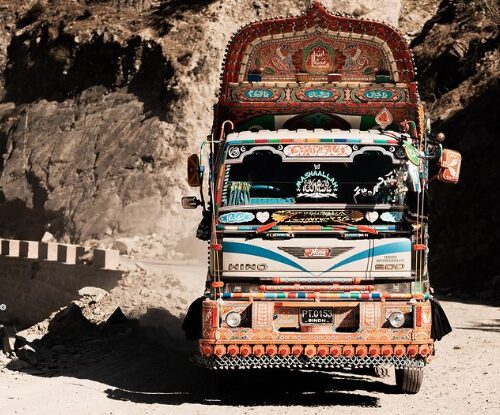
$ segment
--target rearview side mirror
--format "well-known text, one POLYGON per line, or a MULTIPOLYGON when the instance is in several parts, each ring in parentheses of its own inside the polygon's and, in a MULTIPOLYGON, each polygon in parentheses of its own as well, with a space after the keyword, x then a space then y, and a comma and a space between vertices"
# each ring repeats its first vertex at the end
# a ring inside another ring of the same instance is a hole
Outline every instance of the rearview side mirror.
POLYGON ((203 204, 201 201, 194 196, 190 196, 186 197, 183 197, 181 201, 183 209, 195 209, 203 204))
POLYGON ((200 162, 199 158, 197 154, 193 154, 188 158, 187 165, 187 176, 188 184, 192 187, 198 187, 201 185, 200 170, 200 162))
POLYGON ((444 149, 440 158, 439 163, 440 169, 438 175, 438 180, 442 181, 442 182, 455 184, 459 181, 461 165, 462 157, 460 153, 456 151, 448 149, 444 149))

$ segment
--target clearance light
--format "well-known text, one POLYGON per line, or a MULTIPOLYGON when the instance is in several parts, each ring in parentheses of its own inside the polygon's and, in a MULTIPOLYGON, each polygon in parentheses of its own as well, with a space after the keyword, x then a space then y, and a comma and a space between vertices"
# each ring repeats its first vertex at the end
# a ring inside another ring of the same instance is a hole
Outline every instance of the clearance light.
POLYGON ((212 346, 204 344, 203 343, 200 347, 200 352, 203 356, 208 357, 212 355, 213 354, 213 350, 212 346))
POLYGON ((300 345, 294 345, 293 347, 292 345, 291 351, 292 355, 293 355, 297 357, 301 355, 303 351, 303 347, 300 345))
POLYGON ((334 357, 337 357, 341 355, 341 347, 339 346, 332 346, 330 349, 330 355, 334 357))
POLYGON ((353 346, 347 345, 343 347, 343 355, 346 357, 352 357, 354 354, 355 350, 353 346))
POLYGON ((363 357, 367 355, 368 351, 367 347, 361 345, 356 347, 356 356, 363 357))
POLYGON ((241 356, 246 357, 248 357, 252 352, 252 347, 249 345, 242 345, 240 348, 240 352, 241 356))
POLYGON ((405 346, 401 345, 396 345, 394 348, 394 355, 398 357, 402 357, 406 353, 406 349, 405 346))
POLYGON ((376 357, 377 356, 380 354, 380 347, 377 345, 371 345, 368 350, 369 355, 372 356, 376 357))
POLYGON ((285 357, 289 355, 290 353, 290 347, 286 345, 280 345, 278 349, 278 352, 280 356, 285 357))
POLYGON ((217 357, 221 358, 222 357, 226 354, 226 347, 223 345, 216 345, 214 349, 214 353, 217 357))
POLYGON ((388 320, 390 324, 393 328, 400 328, 404 325, 405 321, 405 317, 403 313, 401 312, 394 312, 389 315, 388 320))
POLYGON ((227 348, 227 352, 230 356, 234 357, 235 356, 239 353, 239 347, 236 345, 229 345, 227 348))
POLYGON ((326 356, 329 352, 329 347, 324 345, 319 345, 317 349, 317 354, 322 357, 326 356))
POLYGON ((273 345, 269 345, 267 346, 266 347, 266 354, 272 357, 276 355, 278 351, 278 350, 277 346, 273 345))
POLYGON ((421 345, 419 349, 419 352, 421 356, 426 357, 430 352, 430 350, 428 346, 426 345, 421 345))
POLYGON ((419 349, 417 345, 411 345, 407 347, 407 352, 410 357, 415 357, 418 353, 419 349))
POLYGON ((253 348, 253 353, 256 357, 260 357, 265 353, 265 349, 264 346, 260 345, 254 345, 253 348))
POLYGON ((316 347, 313 345, 307 345, 304 350, 304 354, 308 357, 310 358, 316 355, 317 351, 316 347))
POLYGON ((388 345, 383 345, 381 349, 381 353, 384 357, 388 357, 389 356, 393 353, 393 349, 392 346, 388 345))

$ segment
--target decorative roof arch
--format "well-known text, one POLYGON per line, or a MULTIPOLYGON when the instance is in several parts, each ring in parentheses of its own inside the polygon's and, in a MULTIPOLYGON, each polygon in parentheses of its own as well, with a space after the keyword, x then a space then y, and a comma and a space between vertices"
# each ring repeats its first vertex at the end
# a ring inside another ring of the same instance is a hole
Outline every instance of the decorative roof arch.
POLYGON ((395 28, 385 23, 333 14, 324 7, 319 0, 315 0, 303 15, 292 17, 284 17, 254 22, 244 27, 233 36, 228 47, 222 77, 223 90, 230 83, 240 83, 250 81, 253 74, 259 75, 262 82, 276 82, 315 81, 332 74, 337 74, 337 80, 348 82, 373 82, 378 73, 390 77, 391 82, 410 83, 414 81, 415 75, 412 55, 404 38, 395 28))

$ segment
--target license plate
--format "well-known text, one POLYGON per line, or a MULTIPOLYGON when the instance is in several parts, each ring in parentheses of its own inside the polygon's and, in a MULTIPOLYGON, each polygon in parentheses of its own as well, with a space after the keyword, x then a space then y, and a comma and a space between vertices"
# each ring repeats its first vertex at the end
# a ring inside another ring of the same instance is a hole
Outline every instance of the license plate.
POLYGON ((329 308, 312 308, 310 309, 300 309, 301 321, 304 324, 333 324, 333 309, 329 308))

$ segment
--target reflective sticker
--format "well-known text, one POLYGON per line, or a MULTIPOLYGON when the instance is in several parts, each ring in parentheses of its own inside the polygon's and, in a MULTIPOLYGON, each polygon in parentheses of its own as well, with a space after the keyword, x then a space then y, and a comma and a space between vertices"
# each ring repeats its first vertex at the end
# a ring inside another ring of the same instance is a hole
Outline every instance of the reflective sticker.
POLYGON ((335 179, 328 174, 320 170, 313 170, 305 173, 296 183, 297 197, 304 197, 317 199, 324 198, 337 197, 338 184, 335 179))
POLYGON ((370 211, 372 212, 366 212, 365 216, 367 220, 371 223, 373 223, 377 220, 379 216, 378 212, 374 211, 370 211))
POLYGON ((289 145, 284 148, 284 154, 289 157, 346 157, 350 156, 352 152, 352 148, 347 145, 337 145, 333 144, 331 145, 289 145))
POLYGON ((260 223, 264 223, 268 220, 270 216, 269 212, 266 211, 262 212, 260 211, 256 213, 256 218, 260 223))
POLYGON ((401 212, 384 212, 380 217, 382 221, 386 222, 390 222, 392 223, 401 221, 403 217, 403 213, 401 212))
POLYGON ((418 151, 411 143, 407 142, 406 141, 403 145, 404 150, 407 157, 410 161, 412 163, 417 166, 419 166, 420 162, 420 157, 419 159, 418 151))
POLYGON ((253 213, 247 212, 232 212, 221 215, 219 218, 219 222, 224 224, 229 223, 243 223, 252 221, 255 217, 253 213))

